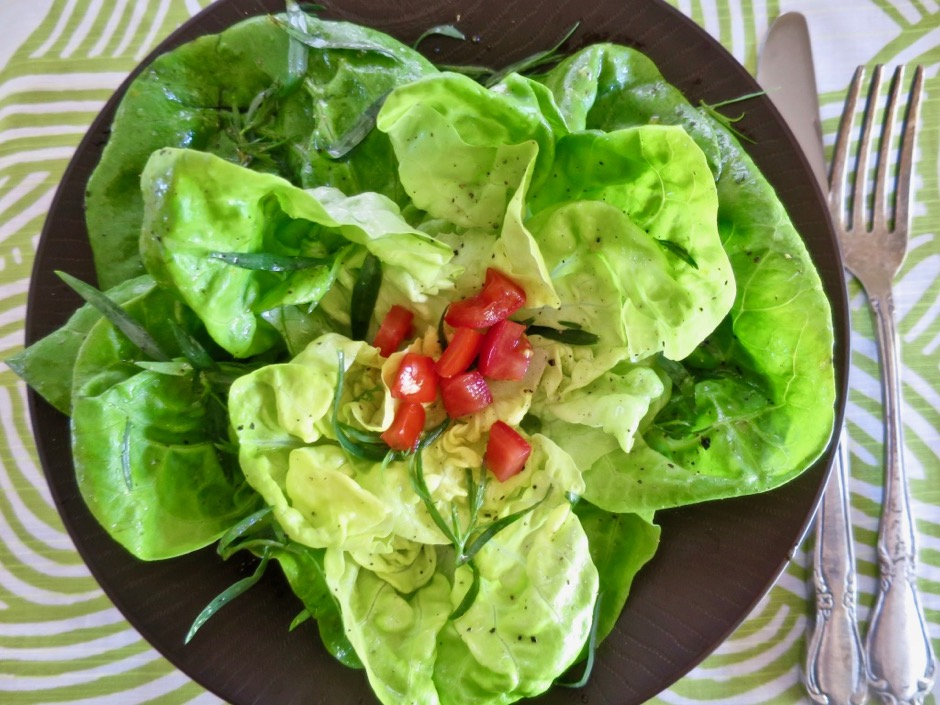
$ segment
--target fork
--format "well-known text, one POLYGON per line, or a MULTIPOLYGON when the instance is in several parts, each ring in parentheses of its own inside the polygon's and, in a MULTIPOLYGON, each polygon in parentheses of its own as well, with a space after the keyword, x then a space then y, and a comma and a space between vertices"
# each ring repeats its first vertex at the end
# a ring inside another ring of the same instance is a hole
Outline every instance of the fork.
POLYGON ((846 268, 859 280, 867 295, 874 315, 876 339, 881 366, 886 426, 884 444, 885 472, 884 498, 877 545, 880 576, 865 645, 868 683, 886 705, 920 704, 933 687, 936 664, 916 584, 916 535, 904 465, 900 402, 899 357, 892 284, 906 254, 910 215, 909 206, 913 168, 915 132, 919 114, 923 81, 923 67, 916 68, 908 97, 907 113, 903 124, 892 210, 888 206, 891 155, 904 67, 895 70, 884 111, 874 179, 873 199, 869 199, 868 181, 872 139, 882 82, 883 66, 874 67, 860 134, 854 181, 846 207, 849 174, 848 157, 856 108, 863 87, 864 67, 857 68, 846 101, 832 163, 829 204, 846 268))

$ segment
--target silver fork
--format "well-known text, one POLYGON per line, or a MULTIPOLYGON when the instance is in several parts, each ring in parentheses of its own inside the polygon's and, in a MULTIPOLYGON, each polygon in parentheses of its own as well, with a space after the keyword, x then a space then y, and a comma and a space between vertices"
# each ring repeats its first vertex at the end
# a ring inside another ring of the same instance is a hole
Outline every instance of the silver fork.
POLYGON ((884 443, 885 473, 884 498, 877 545, 880 577, 866 641, 868 682, 884 703, 892 705, 921 703, 933 687, 936 664, 916 584, 916 535, 904 465, 900 403, 899 357, 892 283, 905 257, 908 237, 915 134, 923 83, 923 67, 917 66, 907 100, 894 193, 893 225, 888 201, 893 132, 896 124, 904 68, 895 71, 884 111, 874 181, 874 193, 869 207, 868 177, 871 160, 871 146, 882 79, 882 66, 874 68, 862 126, 849 206, 849 217, 845 217, 849 153, 856 108, 863 86, 864 69, 860 66, 853 78, 839 130, 831 171, 829 203, 846 268, 862 283, 874 314, 877 345, 881 363, 886 428, 884 443))

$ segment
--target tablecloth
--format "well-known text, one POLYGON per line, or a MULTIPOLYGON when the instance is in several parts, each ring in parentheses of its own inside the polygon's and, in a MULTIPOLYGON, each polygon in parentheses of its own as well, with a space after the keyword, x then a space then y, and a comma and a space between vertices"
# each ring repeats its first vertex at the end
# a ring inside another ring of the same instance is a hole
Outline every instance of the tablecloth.
MULTIPOLYGON (((770 22, 781 12, 796 10, 807 15, 814 49, 826 145, 830 151, 845 92, 856 64, 922 64, 926 66, 927 90, 917 156, 910 252, 895 285, 901 343, 905 451, 919 533, 920 585, 935 650, 940 652, 940 268, 940 5, 935 0, 675 0, 675 6, 698 22, 751 71, 755 69, 759 44, 770 22)), ((10 370, 0 365, 0 702, 9 704, 70 703, 137 705, 142 703, 208 705, 220 702, 163 659, 131 628, 89 575, 61 524, 42 475, 32 438, 24 387, 10 370)), ((31 266, 42 224, 59 180, 78 141, 114 89, 155 44, 209 2, 201 0, 0 0, 0 360, 21 349, 31 266)), ((813 536, 809 536, 771 592, 726 642, 697 668, 653 701, 656 705, 809 703, 800 681, 807 625, 813 616, 806 586, 813 536)), ((852 512, 859 573, 859 613, 865 629, 877 573, 874 551, 881 493, 881 396, 870 316, 862 289, 849 280, 853 354, 847 417, 852 467, 852 512)))

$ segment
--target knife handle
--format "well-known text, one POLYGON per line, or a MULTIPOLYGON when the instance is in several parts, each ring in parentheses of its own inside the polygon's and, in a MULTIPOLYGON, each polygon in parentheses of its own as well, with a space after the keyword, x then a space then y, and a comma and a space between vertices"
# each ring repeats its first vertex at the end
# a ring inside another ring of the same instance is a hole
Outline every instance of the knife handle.
POLYGON ((859 633, 856 614, 855 559, 851 525, 848 486, 848 455, 844 436, 840 441, 833 467, 816 520, 816 540, 813 569, 816 603, 816 621, 809 643, 806 667, 806 686, 810 698, 820 705, 862 705, 867 697, 864 648, 859 633))

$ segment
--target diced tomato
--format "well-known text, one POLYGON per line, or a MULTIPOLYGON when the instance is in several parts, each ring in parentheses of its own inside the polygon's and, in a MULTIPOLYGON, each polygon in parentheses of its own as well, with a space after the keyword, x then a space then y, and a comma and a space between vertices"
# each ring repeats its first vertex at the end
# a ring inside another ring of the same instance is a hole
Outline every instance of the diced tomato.
POLYGON ((415 449, 420 435, 424 427, 426 419, 426 413, 424 407, 419 403, 405 401, 399 405, 391 425, 381 435, 381 439, 393 449, 400 451, 411 451, 415 449))
POLYGON ((435 361, 429 356, 409 352, 403 355, 394 381, 391 390, 391 395, 395 398, 418 403, 431 403, 437 398, 438 386, 438 377, 435 367, 435 361))
POLYGON ((484 337, 479 356, 478 368, 483 375, 491 379, 506 380, 520 380, 524 377, 533 354, 532 347, 525 333, 525 326, 510 320, 503 320, 490 328, 484 337))
POLYGON ((448 416, 455 418, 468 415, 480 410, 492 403, 493 397, 485 380, 479 372, 475 370, 459 374, 450 378, 441 378, 440 383, 442 400, 448 416))
POLYGON ((404 340, 412 334, 413 313, 404 307, 397 305, 393 305, 382 321, 373 341, 373 346, 379 348, 381 356, 387 357, 396 351, 404 340))
POLYGON ((450 304, 443 319, 452 327, 487 328, 507 318, 522 307, 526 302, 525 292, 519 285, 495 269, 489 268, 486 272, 483 289, 475 296, 450 304))
POLYGON ((483 338, 483 334, 474 328, 456 328, 450 341, 436 365, 437 372, 442 377, 448 378, 467 370, 479 352, 483 338))
POLYGON ((510 426, 502 421, 497 421, 491 428, 484 456, 484 464, 500 481, 504 481, 518 473, 522 470, 532 450, 531 445, 516 431, 510 426))

